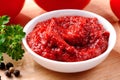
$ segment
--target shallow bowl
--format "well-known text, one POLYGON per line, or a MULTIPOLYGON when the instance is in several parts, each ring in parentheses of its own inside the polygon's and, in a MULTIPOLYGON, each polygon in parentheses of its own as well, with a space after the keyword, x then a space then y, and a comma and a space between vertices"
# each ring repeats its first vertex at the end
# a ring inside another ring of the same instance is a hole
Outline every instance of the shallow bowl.
POLYGON ((32 51, 30 47, 28 45, 26 41, 26 36, 23 40, 23 43, 25 47, 28 52, 36 62, 40 64, 42 66, 48 69, 59 72, 70 73, 79 72, 87 70, 92 68, 96 66, 106 59, 106 58, 110 53, 110 52, 113 48, 115 44, 116 40, 116 33, 112 25, 104 18, 94 13, 82 10, 66 9, 64 10, 59 10, 48 12, 45 13, 38 16, 34 18, 29 22, 28 23, 24 28, 24 32, 26 32, 26 35, 32 31, 35 26, 38 22, 46 20, 54 17, 67 16, 77 16, 92 17, 96 17, 98 19, 99 23, 103 25, 103 26, 110 34, 109 40, 108 43, 108 47, 106 51, 100 55, 94 58, 88 60, 76 62, 63 62, 51 60, 43 57, 32 51))

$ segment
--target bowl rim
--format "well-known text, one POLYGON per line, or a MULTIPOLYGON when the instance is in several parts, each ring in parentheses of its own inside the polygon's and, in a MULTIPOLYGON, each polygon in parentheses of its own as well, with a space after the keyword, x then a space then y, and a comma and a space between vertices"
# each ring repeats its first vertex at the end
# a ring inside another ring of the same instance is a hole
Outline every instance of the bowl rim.
MULTIPOLYGON (((109 33, 111 34, 109 35, 114 35, 114 39, 111 41, 115 41, 111 44, 113 46, 109 46, 109 45, 108 43, 108 47, 106 51, 99 55, 93 58, 87 60, 75 62, 65 62, 53 60, 46 58, 43 57, 39 55, 33 51, 32 50, 28 45, 26 39, 26 35, 25 38, 24 37, 22 41, 25 48, 26 48, 27 52, 38 58, 43 59, 45 61, 54 63, 65 64, 78 64, 79 63, 80 64, 85 63, 92 62, 98 59, 99 59, 107 54, 108 55, 115 45, 116 41, 116 32, 111 23, 103 17, 95 13, 88 11, 84 10, 70 9, 64 9, 60 10, 56 10, 44 13, 34 18, 27 23, 24 28, 23 31, 26 32, 26 31, 33 22, 38 19, 42 16, 44 16, 48 14, 51 14, 55 12, 60 12, 73 11, 77 11, 92 15, 94 15, 95 18, 96 16, 105 21, 105 23, 106 21, 108 25, 109 23, 109 26, 112 30, 114 34, 109 33)), ((103 23, 102 25, 104 25, 103 23)), ((110 40, 110 37, 109 38, 110 40)))

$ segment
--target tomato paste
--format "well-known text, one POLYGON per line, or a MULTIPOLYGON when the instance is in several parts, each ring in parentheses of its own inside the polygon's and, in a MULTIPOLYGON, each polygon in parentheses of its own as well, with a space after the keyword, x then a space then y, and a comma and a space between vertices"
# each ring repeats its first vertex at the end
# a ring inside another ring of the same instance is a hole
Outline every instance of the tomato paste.
POLYGON ((102 23, 101 25, 97 19, 98 18, 93 18, 78 16, 63 16, 61 17, 48 19, 48 20, 37 23, 37 24, 33 30, 33 31, 28 34, 27 37, 27 42, 30 48, 39 55, 44 57, 50 59, 58 61, 69 62, 74 62, 86 60, 93 58, 101 54, 106 50, 108 46, 109 32, 108 32, 104 29, 102 23))

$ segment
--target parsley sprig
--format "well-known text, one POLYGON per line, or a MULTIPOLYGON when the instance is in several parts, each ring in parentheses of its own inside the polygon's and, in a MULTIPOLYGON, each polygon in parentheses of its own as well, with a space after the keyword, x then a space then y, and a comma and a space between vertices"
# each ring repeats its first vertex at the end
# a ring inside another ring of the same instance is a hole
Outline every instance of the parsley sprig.
POLYGON ((7 25, 8 21, 9 23, 10 17, 6 16, 1 16, 0 19, 0 61, 3 61, 3 55, 4 53, 8 54, 11 58, 17 61, 17 60, 22 59, 24 53, 24 49, 22 49, 22 38, 24 38, 25 34, 25 32, 23 32, 23 27, 19 25, 7 25))

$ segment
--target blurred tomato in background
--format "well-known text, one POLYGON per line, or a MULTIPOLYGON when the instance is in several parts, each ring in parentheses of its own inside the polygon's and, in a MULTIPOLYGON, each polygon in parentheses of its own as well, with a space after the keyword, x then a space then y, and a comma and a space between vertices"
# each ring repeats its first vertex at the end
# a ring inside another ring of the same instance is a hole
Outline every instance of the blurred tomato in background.
POLYGON ((111 8, 114 13, 119 19, 120 21, 120 0, 110 0, 110 4, 111 8))
POLYGON ((47 11, 49 11, 61 9, 82 9, 91 1, 89 0, 34 0, 40 7, 47 11))
POLYGON ((11 17, 11 20, 15 18, 20 12, 24 4, 25 0, 0 0, 0 16, 5 15, 7 15, 11 17))

